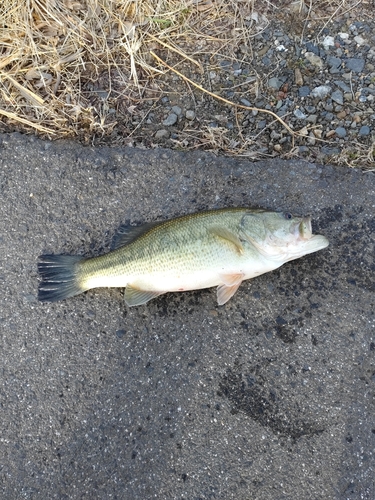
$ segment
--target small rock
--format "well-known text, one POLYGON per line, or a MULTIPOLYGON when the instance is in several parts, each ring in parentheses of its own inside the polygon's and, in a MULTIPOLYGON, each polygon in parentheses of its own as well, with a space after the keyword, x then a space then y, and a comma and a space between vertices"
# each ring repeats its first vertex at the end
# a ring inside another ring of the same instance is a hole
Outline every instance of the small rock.
POLYGON ((341 66, 342 62, 342 61, 340 58, 332 56, 329 56, 327 59, 327 63, 330 68, 337 69, 341 66))
POLYGON ((185 114, 186 118, 187 119, 191 121, 195 119, 195 112, 192 110, 187 110, 185 114))
POLYGON ((306 115, 299 109, 297 109, 299 108, 295 109, 293 113, 296 118, 298 119, 302 119, 300 120, 306 119, 306 115))
POLYGON ((313 133, 316 138, 320 139, 322 136, 322 129, 316 128, 314 130, 313 128, 313 133))
POLYGON ((336 135, 340 138, 344 138, 347 134, 346 129, 343 127, 337 127, 335 130, 336 135))
POLYGON ((359 135, 361 136, 365 136, 369 135, 371 130, 370 127, 366 126, 362 126, 359 131, 359 135))
POLYGON ((344 94, 344 100, 348 102, 351 102, 353 100, 353 96, 352 93, 347 92, 345 93, 344 94))
POLYGON ((334 134, 335 136, 335 130, 331 130, 326 133, 326 138, 329 138, 333 136, 334 134))
POLYGON ((326 36, 323 41, 322 44, 325 50, 327 50, 330 48, 328 47, 333 47, 335 44, 334 37, 330 36, 326 36))
POLYGON ((306 44, 306 48, 308 52, 311 52, 317 55, 319 54, 319 49, 316 45, 311 42, 307 42, 306 44))
POLYGON ((366 43, 366 40, 362 37, 359 35, 357 36, 355 36, 354 39, 358 46, 360 46, 366 43))
POLYGON ((343 94, 340 90, 337 90, 333 92, 331 96, 332 100, 338 104, 342 105, 344 101, 343 94))
POLYGON ((332 155, 339 154, 340 152, 340 148, 331 147, 327 146, 323 146, 322 149, 322 153, 326 155, 332 155))
POLYGON ((304 84, 303 79, 301 71, 299 68, 295 68, 295 81, 296 85, 301 86, 304 84))
POLYGON ((332 89, 331 87, 326 85, 322 85, 322 86, 315 87, 311 92, 311 95, 318 98, 323 99, 326 97, 331 93, 332 89))
POLYGON ((338 33, 339 37, 344 41, 348 40, 349 38, 349 34, 347 33, 342 32, 338 33))
POLYGON ((162 123, 165 126, 170 126, 174 125, 177 121, 178 120, 178 116, 174 113, 170 113, 167 117, 162 123))
POLYGON ((251 107, 251 103, 246 99, 245 98, 241 98, 240 101, 244 106, 246 106, 251 107))
POLYGON ((182 110, 179 106, 175 105, 172 108, 173 113, 174 113, 178 116, 180 116, 182 112, 182 110))
POLYGON ((346 67, 350 70, 356 73, 361 73, 363 70, 365 65, 365 61, 364 59, 356 58, 349 58, 346 62, 346 67))
POLYGON ((347 113, 345 112, 347 111, 343 110, 339 112, 338 112, 336 116, 337 116, 338 119, 343 119, 345 118, 347 113))
POLYGON ((335 80, 334 82, 342 91, 346 92, 350 92, 351 90, 349 86, 344 82, 340 80, 335 80))
POLYGON ((298 89, 298 93, 300 97, 305 97, 309 96, 311 91, 309 87, 307 86, 303 86, 298 89))
POLYGON ((155 137, 157 139, 168 138, 169 136, 169 131, 168 131, 164 129, 161 129, 156 132, 155 137))
POLYGON ((282 83, 278 78, 274 77, 268 80, 268 86, 271 88, 277 89, 277 90, 281 87, 282 83))
POLYGON ((318 116, 316 114, 312 114, 308 116, 306 120, 310 123, 315 124, 317 121, 318 116))
POLYGON ((305 58, 314 66, 319 67, 317 68, 322 69, 323 67, 323 62, 321 58, 315 54, 311 52, 306 52, 305 54, 305 58))

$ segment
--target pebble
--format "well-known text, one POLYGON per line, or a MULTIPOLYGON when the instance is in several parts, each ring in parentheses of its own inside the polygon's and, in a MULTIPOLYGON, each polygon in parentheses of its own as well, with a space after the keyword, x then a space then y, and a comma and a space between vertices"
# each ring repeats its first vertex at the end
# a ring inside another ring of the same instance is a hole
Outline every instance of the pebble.
POLYGON ((315 124, 317 122, 318 116, 319 115, 313 114, 311 115, 309 115, 306 120, 310 123, 315 124))
POLYGON ((345 128, 343 127, 337 127, 335 130, 336 135, 340 138, 344 138, 347 134, 347 132, 345 128))
POLYGON ((167 117, 162 123, 165 126, 170 126, 174 125, 177 121, 178 120, 178 116, 174 113, 170 113, 167 117))
POLYGON ((335 41, 333 36, 326 36, 323 41, 322 44, 325 50, 327 50, 335 45, 335 41))
POLYGON ((344 99, 342 91, 338 90, 337 90, 332 93, 331 97, 333 101, 341 105, 344 103, 344 99))
POLYGON ((196 116, 194 111, 192 110, 187 110, 185 114, 186 119, 190 120, 191 121, 195 119, 195 115, 196 116))
POLYGON ((282 83, 278 78, 274 77, 268 80, 268 86, 271 88, 277 89, 277 90, 281 87, 282 83))
POLYGON ((169 131, 168 131, 164 129, 161 129, 156 132, 155 137, 157 139, 168 138, 170 134, 169 131))
POLYGON ((298 93, 300 97, 308 97, 306 96, 310 95, 311 90, 310 89, 308 86, 303 86, 298 89, 298 93))
POLYGON ((182 112, 182 110, 179 106, 175 105, 172 108, 172 112, 176 114, 178 116, 180 116, 182 112))
POLYGON ((323 62, 321 58, 315 54, 311 52, 306 52, 305 54, 305 58, 314 66, 319 67, 317 68, 322 69, 323 67, 323 62))
POLYGON ((251 107, 251 103, 246 99, 245 98, 241 98, 240 101, 244 106, 246 106, 251 107))
POLYGON ((367 136, 369 135, 371 131, 370 127, 366 126, 362 126, 359 131, 359 135, 362 136, 367 136))
POLYGON ((306 115, 299 109, 295 109, 293 113, 297 118, 298 119, 306 119, 306 115))
MULTIPOLYGON (((305 38, 296 42, 288 34, 287 28, 281 21, 277 23, 277 30, 270 25, 252 39, 254 59, 249 65, 250 51, 246 46, 240 47, 242 62, 214 58, 207 76, 212 82, 216 94, 222 88, 224 97, 248 107, 255 107, 272 111, 281 117, 288 116, 288 124, 305 135, 305 139, 295 145, 304 156, 311 154, 313 158, 340 153, 345 143, 349 145, 357 139, 367 147, 375 130, 375 111, 375 84, 375 21, 369 20, 366 24, 353 21, 351 16, 345 16, 325 25, 323 31, 313 27, 305 33, 305 38), (256 94, 257 71, 263 77, 272 71, 266 85, 256 94), (251 89, 242 84, 251 78, 251 89), (325 138, 329 143, 324 146, 317 140, 325 138), (319 43, 310 41, 319 39, 319 43)), ((157 114, 149 120, 151 126, 159 121, 160 127, 153 137, 162 140, 172 136, 168 127, 174 126, 173 133, 177 139, 181 138, 180 131, 188 121, 198 129, 201 122, 213 127, 226 127, 228 140, 239 141, 233 119, 233 115, 223 111, 219 104, 213 105, 212 112, 198 102, 194 109, 187 109, 183 100, 174 100, 173 105, 166 96, 160 100, 168 110, 164 117, 157 114)), ((284 152, 291 146, 291 138, 278 122, 269 127, 271 118, 260 111, 247 111, 242 109, 239 122, 247 134, 259 135, 257 151, 284 152)))
POLYGON ((364 59, 354 58, 350 58, 346 61, 346 65, 347 69, 356 73, 361 73, 363 70, 365 65, 365 61, 364 59))
POLYGON ((311 95, 318 98, 323 99, 329 95, 331 93, 332 89, 330 86, 325 85, 321 85, 321 86, 316 87, 311 91, 311 95))

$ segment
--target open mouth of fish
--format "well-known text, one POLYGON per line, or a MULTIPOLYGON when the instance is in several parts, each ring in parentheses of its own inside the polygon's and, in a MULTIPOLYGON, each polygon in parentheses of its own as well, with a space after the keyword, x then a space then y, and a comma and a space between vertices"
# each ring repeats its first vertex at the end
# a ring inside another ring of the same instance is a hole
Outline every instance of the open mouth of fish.
POLYGON ((305 241, 310 239, 313 235, 312 232, 311 217, 304 217, 300 223, 295 227, 295 234, 297 238, 305 241))

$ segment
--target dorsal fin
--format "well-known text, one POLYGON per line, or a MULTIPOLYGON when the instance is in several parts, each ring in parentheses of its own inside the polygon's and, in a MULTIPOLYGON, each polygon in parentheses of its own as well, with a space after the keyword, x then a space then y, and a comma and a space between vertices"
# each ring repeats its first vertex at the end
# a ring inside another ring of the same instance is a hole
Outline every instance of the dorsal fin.
POLYGON ((159 221, 157 222, 152 222, 143 224, 139 226, 132 226, 129 224, 125 224, 120 227, 117 233, 113 239, 111 249, 114 250, 126 245, 134 241, 139 237, 147 232, 151 229, 163 223, 159 221))

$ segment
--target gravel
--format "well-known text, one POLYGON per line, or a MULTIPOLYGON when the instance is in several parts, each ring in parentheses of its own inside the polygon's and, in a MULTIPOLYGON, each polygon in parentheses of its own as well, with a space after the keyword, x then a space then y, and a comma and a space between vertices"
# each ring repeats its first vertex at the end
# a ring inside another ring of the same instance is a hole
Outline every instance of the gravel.
MULTIPOLYGON (((260 33, 253 38, 251 50, 243 46, 239 47, 237 60, 227 59, 221 54, 209 55, 202 63, 204 74, 194 74, 194 70, 187 76, 212 92, 240 105, 259 108, 258 114, 248 110, 238 110, 195 90, 187 95, 186 84, 174 75, 166 74, 166 92, 173 84, 174 92, 168 94, 169 99, 156 111, 150 127, 154 130, 153 140, 159 141, 162 146, 191 148, 204 147, 217 151, 246 152, 256 157, 261 152, 273 156, 289 154, 293 146, 292 138, 280 124, 260 110, 264 109, 272 111, 282 118, 295 131, 304 130, 304 137, 296 138, 294 144, 300 147, 297 154, 313 161, 332 161, 332 151, 357 157, 359 151, 364 151, 364 158, 371 151, 375 121, 375 22, 370 18, 354 21, 348 13, 337 20, 323 27, 317 24, 310 28, 305 26, 304 38, 292 31, 290 25, 282 21, 272 22, 260 33), (171 135, 164 132, 155 134, 158 130, 171 129, 171 135), (225 135, 225 141, 218 138, 225 135)), ((139 142, 144 143, 148 141, 144 138, 139 142)))

